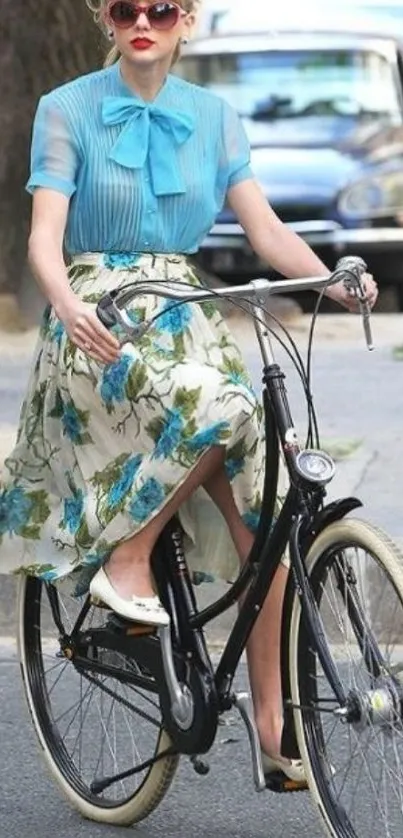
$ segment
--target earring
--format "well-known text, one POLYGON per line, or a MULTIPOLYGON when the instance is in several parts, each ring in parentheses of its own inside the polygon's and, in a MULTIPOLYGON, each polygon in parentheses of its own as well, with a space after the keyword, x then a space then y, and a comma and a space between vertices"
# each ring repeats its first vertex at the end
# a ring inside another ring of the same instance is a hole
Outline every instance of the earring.
POLYGON ((114 34, 112 30, 108 30, 107 35, 108 39, 112 41, 114 38, 114 34))
POLYGON ((185 37, 183 37, 180 39, 180 43, 183 45, 185 45, 189 42, 189 38, 185 37))

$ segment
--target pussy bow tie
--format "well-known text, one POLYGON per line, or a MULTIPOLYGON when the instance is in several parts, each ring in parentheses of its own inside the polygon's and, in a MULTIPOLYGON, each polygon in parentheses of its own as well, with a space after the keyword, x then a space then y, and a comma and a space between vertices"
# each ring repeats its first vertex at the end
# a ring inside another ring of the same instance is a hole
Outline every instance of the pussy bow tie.
POLYGON ((153 191, 156 196, 181 194, 186 191, 182 176, 178 170, 175 147, 182 145, 194 132, 194 121, 189 114, 175 112, 150 104, 134 101, 129 97, 106 96, 102 104, 102 118, 105 125, 125 124, 108 156, 119 164, 127 168, 142 169, 149 157, 153 191))

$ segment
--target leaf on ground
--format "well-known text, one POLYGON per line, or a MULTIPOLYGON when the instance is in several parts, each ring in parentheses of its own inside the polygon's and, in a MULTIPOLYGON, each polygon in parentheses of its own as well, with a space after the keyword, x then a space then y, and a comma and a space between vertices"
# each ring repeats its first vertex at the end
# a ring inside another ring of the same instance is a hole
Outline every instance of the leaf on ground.
POLYGON ((399 361, 403 361, 403 345, 398 345, 400 346, 395 346, 392 350, 392 355, 393 359, 399 361))
POLYGON ((322 446, 324 451, 325 451, 336 461, 344 460, 351 456, 359 449, 362 444, 362 439, 341 438, 339 439, 334 439, 324 440, 322 446))

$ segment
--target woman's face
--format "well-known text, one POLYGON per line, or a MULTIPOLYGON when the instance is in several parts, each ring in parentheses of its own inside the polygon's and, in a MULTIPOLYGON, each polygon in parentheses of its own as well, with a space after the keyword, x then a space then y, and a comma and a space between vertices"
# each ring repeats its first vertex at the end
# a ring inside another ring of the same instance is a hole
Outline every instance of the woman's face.
POLYGON ((157 61, 165 61, 169 64, 177 46, 181 39, 188 36, 194 23, 194 15, 187 12, 180 3, 172 2, 155 2, 155 0, 142 0, 138 3, 127 0, 110 0, 105 7, 105 24, 113 33, 115 43, 123 57, 132 63, 144 66, 150 65, 157 61))

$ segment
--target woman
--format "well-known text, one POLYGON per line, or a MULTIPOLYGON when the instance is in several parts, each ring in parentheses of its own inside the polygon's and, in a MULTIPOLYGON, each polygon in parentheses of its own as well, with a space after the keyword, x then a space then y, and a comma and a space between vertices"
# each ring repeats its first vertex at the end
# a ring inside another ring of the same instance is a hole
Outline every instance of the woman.
MULTIPOLYGON (((226 199, 234 211, 257 254, 286 276, 323 275, 327 270, 306 244, 281 223, 266 201, 249 168, 249 146, 237 115, 223 100, 168 73, 195 22, 195 2, 134 4, 128 0, 100 0, 99 9, 87 0, 114 45, 105 68, 60 87, 40 99, 34 127, 31 174, 27 188, 33 195, 32 227, 29 239, 29 261, 48 303, 15 450, 7 460, 8 476, 0 501, 1 571, 30 572, 52 581, 79 570, 81 589, 89 584, 92 595, 125 618, 163 625, 170 621, 153 588, 149 557, 161 530, 174 513, 178 513, 187 536, 194 537, 194 493, 202 488, 223 515, 241 563, 253 544, 253 525, 258 517, 262 485, 261 412, 234 345, 218 313, 208 306, 186 305, 169 313, 167 304, 151 297, 136 299, 130 315, 138 322, 162 310, 154 328, 127 350, 103 326, 95 314, 95 303, 110 289, 137 279, 155 278, 197 283, 197 276, 185 258, 196 251, 226 199), (70 256, 68 269, 63 258, 64 249, 70 256)), ((287 568, 282 566, 249 641, 248 658, 256 718, 267 770, 282 768, 291 778, 303 780, 302 766, 281 756, 282 711, 279 658, 279 634, 287 568)), ((350 309, 354 305, 343 287, 334 286, 327 294, 350 309)), ((372 278, 365 278, 370 302, 374 304, 378 292, 372 278)))

